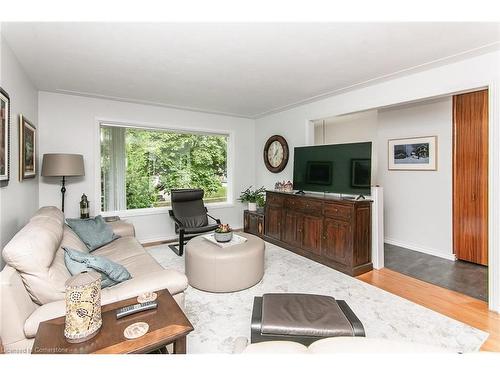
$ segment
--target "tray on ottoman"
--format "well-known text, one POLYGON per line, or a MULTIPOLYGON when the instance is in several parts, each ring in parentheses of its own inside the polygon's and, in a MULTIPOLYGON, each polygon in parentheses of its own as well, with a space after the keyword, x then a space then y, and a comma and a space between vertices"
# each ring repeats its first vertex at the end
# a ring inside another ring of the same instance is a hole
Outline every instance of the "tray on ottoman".
POLYGON ((261 297, 255 297, 252 316, 251 329, 251 343, 266 341, 279 340, 292 341, 307 345, 315 341, 326 337, 349 336, 365 336, 365 331, 361 322, 349 307, 345 301, 333 299, 334 297, 309 294, 275 294, 265 294, 261 297))

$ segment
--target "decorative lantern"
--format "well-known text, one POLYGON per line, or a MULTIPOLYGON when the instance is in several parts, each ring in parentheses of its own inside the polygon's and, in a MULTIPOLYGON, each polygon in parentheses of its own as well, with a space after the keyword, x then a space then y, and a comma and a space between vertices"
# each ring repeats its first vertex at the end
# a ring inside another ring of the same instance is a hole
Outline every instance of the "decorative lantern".
POLYGON ((86 195, 84 193, 81 198, 80 205, 80 218, 83 219, 89 218, 89 202, 86 195))
POLYGON ((96 272, 85 272, 74 276, 67 280, 65 284, 66 290, 65 296, 66 302, 66 311, 64 335, 69 343, 77 343, 87 341, 96 335, 102 325, 100 296, 101 298, 101 276, 96 272))

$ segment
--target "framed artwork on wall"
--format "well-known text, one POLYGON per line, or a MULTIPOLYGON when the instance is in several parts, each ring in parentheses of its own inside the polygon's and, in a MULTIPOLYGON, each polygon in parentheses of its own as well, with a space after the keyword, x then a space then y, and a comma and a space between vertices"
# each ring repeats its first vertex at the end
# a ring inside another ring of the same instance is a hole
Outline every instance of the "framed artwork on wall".
POLYGON ((429 136, 427 137, 421 137, 398 139, 392 139, 388 140, 388 170, 427 170, 433 171, 437 170, 437 136, 429 136))
POLYGON ((37 172, 36 167, 36 127, 28 120, 24 116, 20 115, 19 120, 19 169, 19 181, 35 177, 37 172))
POLYGON ((8 94, 0 87, 0 186, 4 186, 8 185, 10 174, 10 99, 8 94))

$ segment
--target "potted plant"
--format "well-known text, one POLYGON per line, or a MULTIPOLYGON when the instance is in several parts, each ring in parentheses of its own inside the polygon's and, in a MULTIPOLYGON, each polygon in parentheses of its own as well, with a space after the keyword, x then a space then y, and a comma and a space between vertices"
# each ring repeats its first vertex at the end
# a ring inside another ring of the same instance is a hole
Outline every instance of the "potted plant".
POLYGON ((265 197, 264 195, 260 195, 260 197, 259 195, 256 202, 257 206, 257 207, 264 208, 265 206, 265 197))
POLYGON ((214 233, 214 237, 217 242, 230 242, 233 236, 232 230, 229 225, 230 224, 219 224, 214 233))
POLYGON ((256 211, 257 207, 257 203, 264 194, 265 192, 265 188, 263 187, 260 188, 255 190, 251 190, 252 186, 251 186, 242 192, 239 198, 240 201, 244 203, 248 203, 248 210, 251 211, 256 211))

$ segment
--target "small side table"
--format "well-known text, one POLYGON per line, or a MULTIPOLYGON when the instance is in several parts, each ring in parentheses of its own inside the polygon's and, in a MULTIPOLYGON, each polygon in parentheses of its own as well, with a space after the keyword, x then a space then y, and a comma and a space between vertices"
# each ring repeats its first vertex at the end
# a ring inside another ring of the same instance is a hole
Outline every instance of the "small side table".
POLYGON ((126 300, 102 306, 102 316, 103 324, 98 334, 90 340, 80 343, 73 344, 66 341, 64 334, 65 316, 46 321, 41 323, 38 329, 32 350, 32 354, 112 354, 145 353, 163 349, 166 345, 173 344, 173 354, 186 354, 186 336, 193 331, 193 327, 181 309, 177 304, 167 289, 156 292, 158 296, 157 300, 158 304, 157 309, 131 315, 120 319, 116 319, 116 309, 137 303, 136 297, 126 300), (145 322, 149 324, 149 331, 142 337, 131 340, 125 338, 123 332, 126 327, 137 322, 145 322))
POLYGON ((265 222, 264 211, 263 209, 259 209, 255 211, 244 210, 244 232, 252 234, 263 238, 264 232, 264 226, 265 222))

